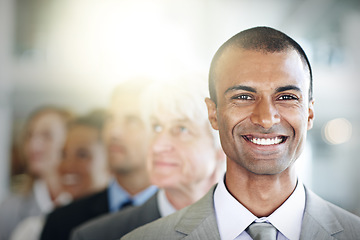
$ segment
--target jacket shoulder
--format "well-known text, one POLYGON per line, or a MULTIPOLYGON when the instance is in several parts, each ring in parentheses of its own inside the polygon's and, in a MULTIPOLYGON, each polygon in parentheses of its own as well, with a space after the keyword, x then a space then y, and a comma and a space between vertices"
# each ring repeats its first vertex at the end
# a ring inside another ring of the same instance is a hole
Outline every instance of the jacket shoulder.
POLYGON ((47 216, 46 220, 41 236, 41 240, 52 239, 56 239, 59 235, 59 239, 67 239, 72 229, 73 229, 86 221, 90 219, 101 215, 109 211, 108 202, 107 191, 105 190, 100 192, 84 198, 75 201, 65 206, 57 208, 51 213, 47 216))
POLYGON ((357 216, 323 199, 311 191, 305 188, 306 192, 306 203, 305 210, 302 227, 302 239, 312 239, 312 237, 321 235, 324 236, 331 236, 337 239, 360 239, 360 217, 357 216))
POLYGON ((162 218, 138 228, 121 238, 125 240, 152 239, 164 240, 171 239, 181 239, 187 236, 191 239, 210 239, 217 238, 218 234, 213 205, 213 192, 214 188, 212 188, 204 197, 195 203, 176 212, 168 216, 162 218), (216 234, 212 234, 212 231, 208 231, 212 236, 209 237, 207 234, 201 234, 207 231, 209 227, 215 229, 216 234))
POLYGON ((146 202, 142 206, 132 207, 128 208, 116 213, 107 214, 98 218, 92 220, 79 227, 75 230, 71 239, 73 240, 88 239, 86 240, 99 239, 116 239, 121 237, 127 233, 138 227, 155 220, 160 218, 160 213, 157 206, 156 194, 146 202))

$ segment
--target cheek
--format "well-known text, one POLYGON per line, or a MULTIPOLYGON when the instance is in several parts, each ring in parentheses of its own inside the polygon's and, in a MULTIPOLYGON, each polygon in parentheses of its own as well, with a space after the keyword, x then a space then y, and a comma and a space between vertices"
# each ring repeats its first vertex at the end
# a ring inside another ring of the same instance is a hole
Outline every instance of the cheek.
POLYGON ((281 112, 281 115, 285 120, 288 124, 290 124, 293 129, 295 133, 296 136, 297 134, 299 138, 303 136, 304 132, 306 133, 307 132, 308 122, 308 116, 307 112, 300 109, 295 109, 291 111, 286 111, 281 112))
POLYGON ((231 107, 222 112, 220 112, 220 116, 218 117, 219 121, 219 125, 220 124, 222 129, 229 133, 231 133, 236 126, 237 125, 245 120, 249 115, 250 114, 246 111, 245 110, 247 109, 241 109, 241 110, 235 107, 231 107))
POLYGON ((202 177, 207 176, 212 173, 215 167, 216 155, 215 151, 213 151, 213 145, 209 143, 207 144, 202 144, 194 145, 187 159, 187 164, 183 164, 185 170, 187 175, 191 177, 202 177))

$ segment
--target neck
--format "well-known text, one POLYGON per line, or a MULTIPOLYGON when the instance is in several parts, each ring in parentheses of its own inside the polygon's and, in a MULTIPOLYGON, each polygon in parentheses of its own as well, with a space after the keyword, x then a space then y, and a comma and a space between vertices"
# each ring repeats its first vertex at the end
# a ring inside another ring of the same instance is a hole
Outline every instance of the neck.
POLYGON ((57 172, 48 172, 47 174, 42 176, 41 178, 45 181, 46 186, 48 190, 52 201, 56 204, 55 202, 54 202, 59 195, 62 191, 59 179, 57 172))
POLYGON ((138 170, 124 173, 125 172, 119 173, 115 173, 115 177, 119 185, 125 190, 132 196, 136 195, 150 186, 150 182, 149 177, 146 171, 141 169, 142 170, 138 170))
POLYGON ((280 174, 272 175, 257 175, 244 170, 239 173, 239 168, 235 172, 233 167, 228 168, 226 176, 226 185, 229 192, 244 206, 257 217, 264 217, 268 216, 281 206, 292 193, 295 190, 297 179, 294 166, 291 166, 280 174))

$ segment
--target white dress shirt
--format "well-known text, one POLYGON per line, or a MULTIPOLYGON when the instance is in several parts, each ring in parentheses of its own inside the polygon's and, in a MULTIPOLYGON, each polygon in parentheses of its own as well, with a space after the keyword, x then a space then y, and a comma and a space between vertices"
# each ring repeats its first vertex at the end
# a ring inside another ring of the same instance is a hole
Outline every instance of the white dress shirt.
POLYGON ((222 240, 251 240, 251 238, 245 230, 252 222, 269 222, 278 229, 277 240, 281 240, 288 239, 292 240, 299 239, 300 236, 302 220, 305 207, 305 191, 303 185, 299 179, 294 191, 286 201, 268 217, 258 218, 232 196, 225 187, 224 180, 219 182, 219 183, 214 192, 214 204, 217 221, 220 235, 222 240))
POLYGON ((176 210, 173 206, 168 200, 166 196, 165 191, 162 189, 160 189, 157 196, 157 202, 161 217, 164 217, 169 215, 175 212, 176 212, 176 210))

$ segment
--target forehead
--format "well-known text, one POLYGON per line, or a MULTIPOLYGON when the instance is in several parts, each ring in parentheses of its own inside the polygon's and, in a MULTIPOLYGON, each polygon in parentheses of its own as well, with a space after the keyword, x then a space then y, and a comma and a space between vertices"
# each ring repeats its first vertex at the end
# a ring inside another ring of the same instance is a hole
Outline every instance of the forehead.
POLYGON ((225 50, 218 60, 217 66, 215 72, 216 86, 218 93, 223 93, 224 89, 238 84, 257 85, 264 87, 268 87, 272 85, 289 85, 289 84, 298 86, 303 90, 308 89, 310 82, 308 72, 299 55, 295 50, 289 50, 280 52, 268 53, 251 50, 246 50, 235 47, 230 47, 225 50))
POLYGON ((51 112, 44 112, 34 117, 31 121, 29 125, 29 126, 31 129, 36 128, 42 128, 40 129, 49 128, 53 128, 58 126, 62 128, 63 122, 59 115, 55 113, 51 112))
POLYGON ((67 140, 73 142, 77 143, 90 142, 96 140, 97 140, 97 136, 98 134, 97 130, 89 126, 81 125, 77 125, 72 127, 69 129, 67 140))
POLYGON ((135 115, 140 114, 140 100, 138 95, 136 94, 117 94, 111 99, 110 104, 109 110, 111 114, 133 114, 135 115))
POLYGON ((153 121, 157 122, 161 124, 167 124, 169 125, 182 123, 191 124, 195 124, 195 122, 191 120, 186 116, 184 114, 166 111, 161 111, 157 110, 159 111, 153 111, 150 116, 150 120, 153 121))

